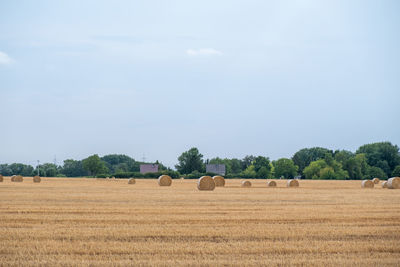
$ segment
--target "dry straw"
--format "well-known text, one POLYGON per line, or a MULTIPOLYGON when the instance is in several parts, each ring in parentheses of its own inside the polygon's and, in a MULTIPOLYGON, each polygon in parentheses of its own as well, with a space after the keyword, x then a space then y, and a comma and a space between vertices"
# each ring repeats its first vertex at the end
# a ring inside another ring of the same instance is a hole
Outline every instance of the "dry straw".
POLYGON ((241 186, 244 187, 251 187, 251 182, 246 180, 244 181, 242 181, 241 186))
POLYGON ((388 178, 387 185, 390 190, 391 189, 400 189, 400 177, 393 177, 389 179, 388 178))
POLYGON ((370 180, 363 180, 362 183, 362 188, 374 188, 374 182, 370 180))
POLYGON ((41 181, 41 177, 39 176, 34 176, 33 178, 33 182, 36 183, 40 183, 41 181))
POLYGON ((197 185, 198 190, 207 191, 211 191, 215 189, 216 185, 214 179, 210 176, 203 176, 199 178, 197 185))
POLYGON ((290 179, 292 180, 288 180, 287 183, 287 187, 299 187, 299 183, 297 179, 290 179))
POLYGON ((23 182, 23 177, 19 175, 14 175, 11 177, 11 181, 14 182, 23 182))
POLYGON ((268 181, 267 186, 270 187, 276 187, 277 185, 278 184, 274 181, 268 181))
POLYGON ((387 181, 384 181, 382 184, 382 188, 388 188, 387 181))
POLYGON ((133 178, 131 178, 128 180, 128 184, 135 184, 136 182, 137 181, 133 178))
POLYGON ((0 182, 3 182, 4 178, 3 179, 3 175, 0 175, 0 182))
POLYGON ((380 180, 379 178, 373 178, 372 181, 374 184, 379 184, 380 180))
POLYGON ((172 182, 172 180, 170 176, 166 175, 161 175, 158 179, 158 184, 161 186, 171 186, 172 182))
POLYGON ((215 183, 215 186, 218 187, 223 187, 225 185, 225 181, 224 177, 220 176, 214 176, 213 179, 215 183))

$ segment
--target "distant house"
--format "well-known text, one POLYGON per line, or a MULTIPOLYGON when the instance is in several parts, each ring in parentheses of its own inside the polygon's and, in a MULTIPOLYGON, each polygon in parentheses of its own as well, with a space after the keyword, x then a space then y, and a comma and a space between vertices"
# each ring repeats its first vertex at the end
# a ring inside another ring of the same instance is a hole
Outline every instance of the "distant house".
POLYGON ((226 171, 225 166, 225 164, 206 164, 206 172, 211 173, 213 173, 221 175, 225 175, 226 171))
POLYGON ((144 174, 147 173, 153 173, 158 172, 158 169, 159 165, 157 164, 140 164, 140 173, 144 174))

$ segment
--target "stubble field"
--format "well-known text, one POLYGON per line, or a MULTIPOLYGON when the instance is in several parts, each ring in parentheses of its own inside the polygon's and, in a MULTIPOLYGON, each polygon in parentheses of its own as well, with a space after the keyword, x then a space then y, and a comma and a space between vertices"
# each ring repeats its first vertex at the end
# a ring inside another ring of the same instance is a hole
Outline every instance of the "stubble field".
POLYGON ((240 180, 227 180, 226 186, 210 192, 197 191, 196 180, 174 180, 171 187, 159 187, 156 180, 139 180, 133 185, 128 185, 126 180, 112 181, 89 179, 43 178, 41 183, 35 185, 29 177, 22 183, 12 183, 8 176, 0 186, 0 265, 5 266, 91 266, 98 265, 117 266, 124 265, 191 266, 195 265, 208 266, 300 265, 309 266, 400 266, 400 190, 382 189, 379 184, 373 189, 362 189, 359 181, 300 181, 300 188, 286 188, 286 181, 277 180, 278 188, 267 188, 265 180, 252 180, 253 186, 249 188, 240 188, 240 180))

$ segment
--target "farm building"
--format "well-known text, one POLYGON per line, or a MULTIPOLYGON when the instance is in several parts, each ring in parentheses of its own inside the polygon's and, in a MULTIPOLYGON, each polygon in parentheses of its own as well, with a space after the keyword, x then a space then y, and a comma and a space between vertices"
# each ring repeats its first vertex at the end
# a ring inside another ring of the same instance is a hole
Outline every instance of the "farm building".
POLYGON ((225 170, 225 165, 223 164, 206 164, 206 172, 208 173, 212 173, 221 175, 225 175, 226 171, 225 170))
POLYGON ((158 164, 140 164, 140 173, 144 174, 147 173, 153 173, 158 172, 158 166, 159 168, 158 164))

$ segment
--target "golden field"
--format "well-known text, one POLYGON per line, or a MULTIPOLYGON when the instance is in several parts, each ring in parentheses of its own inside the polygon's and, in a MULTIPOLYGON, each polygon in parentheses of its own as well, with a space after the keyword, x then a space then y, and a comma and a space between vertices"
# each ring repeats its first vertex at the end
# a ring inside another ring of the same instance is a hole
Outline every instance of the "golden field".
POLYGON ((159 187, 156 180, 137 180, 136 184, 128 185, 126 180, 111 180, 60 178, 43 178, 41 183, 33 183, 32 178, 26 177, 22 183, 12 183, 8 176, 0 186, 0 266, 121 266, 125 265, 146 266, 247 266, 267 265, 272 266, 292 265, 311 266, 400 266, 400 190, 382 189, 379 183, 374 189, 361 189, 361 181, 300 181, 300 188, 286 188, 286 181, 277 180, 278 188, 266 188, 266 180, 252 180, 253 187, 240 188, 241 180, 226 180, 226 186, 217 188, 213 191, 197 191, 196 180, 174 180, 171 187, 159 187))

